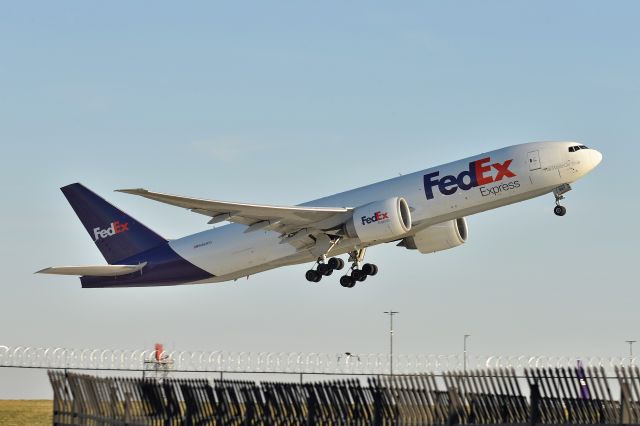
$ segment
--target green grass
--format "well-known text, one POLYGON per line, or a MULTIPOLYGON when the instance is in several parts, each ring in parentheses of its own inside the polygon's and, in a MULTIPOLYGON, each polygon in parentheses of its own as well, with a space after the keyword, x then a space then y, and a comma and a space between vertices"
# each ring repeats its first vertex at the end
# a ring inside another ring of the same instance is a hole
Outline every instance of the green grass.
POLYGON ((0 400, 0 425, 5 426, 30 425, 52 425, 53 402, 50 400, 0 400))

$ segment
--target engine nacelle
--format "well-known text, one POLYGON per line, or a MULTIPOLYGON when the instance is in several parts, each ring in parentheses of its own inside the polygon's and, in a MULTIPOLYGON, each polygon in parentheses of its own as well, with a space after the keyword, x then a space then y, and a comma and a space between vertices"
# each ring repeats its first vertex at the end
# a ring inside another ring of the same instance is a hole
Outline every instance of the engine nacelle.
POLYGON ((410 210, 405 198, 395 197, 389 199, 373 202, 355 209, 351 220, 346 223, 345 230, 348 237, 361 239, 359 240, 363 242, 369 242, 392 239, 400 236, 410 231, 412 224, 410 210))
POLYGON ((461 218, 430 226, 423 230, 418 232, 413 236, 404 238, 400 244, 408 249, 416 249, 421 253, 426 254, 444 250, 456 247, 466 242, 468 234, 467 224, 465 218, 461 218))

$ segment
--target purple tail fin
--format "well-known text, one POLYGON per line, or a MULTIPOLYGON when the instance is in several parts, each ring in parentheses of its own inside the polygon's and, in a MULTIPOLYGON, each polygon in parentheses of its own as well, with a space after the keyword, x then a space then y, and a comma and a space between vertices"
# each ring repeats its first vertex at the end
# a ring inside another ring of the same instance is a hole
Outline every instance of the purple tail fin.
POLYGON ((108 263, 113 264, 120 262, 130 257, 148 250, 166 242, 166 240, 145 226, 79 183, 75 183, 61 188, 61 190, 69 202, 89 234, 108 263))

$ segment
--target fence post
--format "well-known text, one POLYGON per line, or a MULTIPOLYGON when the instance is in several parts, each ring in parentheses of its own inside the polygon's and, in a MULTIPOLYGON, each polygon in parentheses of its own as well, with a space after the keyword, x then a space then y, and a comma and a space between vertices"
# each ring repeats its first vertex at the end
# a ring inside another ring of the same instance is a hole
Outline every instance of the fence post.
POLYGON ((461 404, 458 394, 458 389, 454 386, 448 388, 447 392, 449 397, 449 410, 447 422, 447 426, 457 425, 460 421, 460 415, 459 415, 461 404))
POLYGON ((620 424, 632 424, 633 422, 631 408, 631 395, 628 382, 624 381, 621 381, 620 384, 621 395, 620 400, 620 424))
POLYGON ((382 390, 379 382, 376 380, 375 387, 373 390, 373 417, 374 423, 373 421, 374 426, 382 426, 382 390))
POLYGON ((124 421, 125 425, 128 425, 131 421, 131 403, 132 403, 131 399, 132 396, 130 392, 126 392, 125 394, 124 409, 124 421))
POLYGON ((308 415, 306 425, 311 426, 316 424, 316 412, 317 408, 316 404, 315 395, 312 395, 314 391, 312 387, 306 386, 307 403, 308 415))
POLYGON ((540 401, 541 395, 537 383, 530 383, 530 411, 529 424, 532 426, 540 423, 540 401))
POLYGON ((248 426, 252 425, 254 420, 255 414, 255 402, 249 398, 245 399, 245 403, 246 411, 244 425, 248 426))

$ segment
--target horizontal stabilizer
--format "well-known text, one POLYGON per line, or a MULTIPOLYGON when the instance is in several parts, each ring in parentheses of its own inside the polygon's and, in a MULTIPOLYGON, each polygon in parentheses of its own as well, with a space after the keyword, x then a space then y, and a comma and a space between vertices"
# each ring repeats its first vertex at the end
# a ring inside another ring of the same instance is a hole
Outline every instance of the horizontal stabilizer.
POLYGON ((81 266, 71 266, 49 267, 36 272, 37 273, 81 276, 118 276, 133 273, 142 270, 146 266, 147 262, 135 265, 103 265, 81 266))

